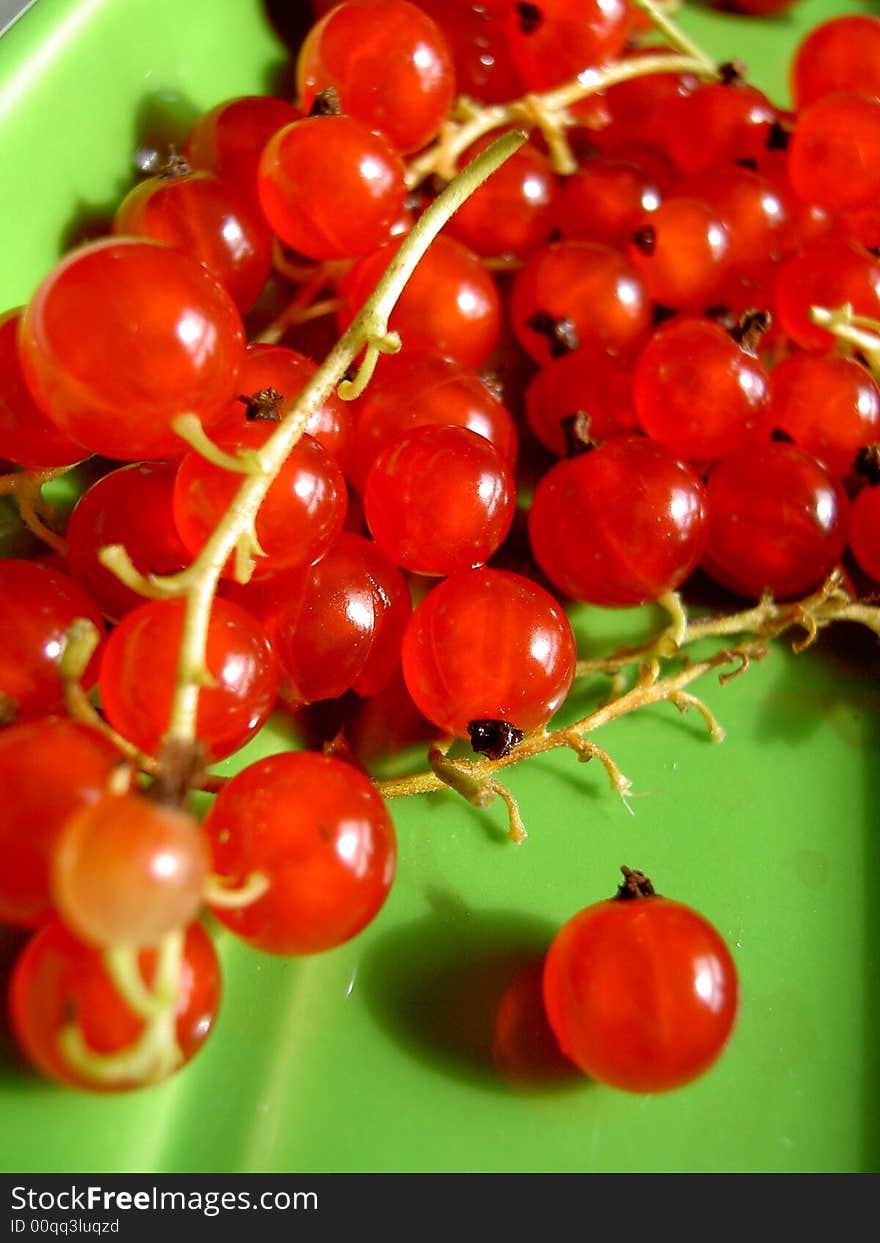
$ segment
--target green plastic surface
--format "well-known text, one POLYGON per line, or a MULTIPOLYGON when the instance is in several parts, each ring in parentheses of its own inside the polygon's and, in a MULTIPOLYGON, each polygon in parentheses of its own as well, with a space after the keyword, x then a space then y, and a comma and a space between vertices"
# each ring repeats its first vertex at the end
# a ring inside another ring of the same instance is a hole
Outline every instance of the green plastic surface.
MULTIPOLYGON (((219 936, 227 991, 217 1030, 193 1065, 161 1087, 122 1097, 94 1097, 45 1085, 21 1070, 6 1039, 0 1059, 0 1169, 28 1171, 857 1171, 878 1169, 878 752, 878 669, 873 638, 846 626, 799 658, 781 648, 723 689, 714 679, 696 686, 730 732, 722 745, 710 745, 696 713, 681 718, 669 704, 641 711, 596 735, 634 782, 633 816, 609 789, 602 768, 559 753, 508 772, 531 834, 520 849, 506 843, 501 806, 479 813, 448 793, 393 804, 400 845, 399 879, 378 921, 352 944, 310 960, 274 960, 219 936), (698 907, 721 929, 733 951, 741 976, 741 1013, 732 1044, 714 1070, 686 1089, 656 1097, 629 1096, 577 1078, 553 1085, 512 1086, 492 1069, 493 1008, 521 964, 542 954, 556 928, 577 909, 614 891, 621 863, 648 871, 660 891, 698 907)), ((0 41, 0 307, 23 302, 62 248, 97 228, 131 181, 131 155, 147 130, 184 131, 192 113, 225 97, 274 85, 286 57, 256 0, 40 0, 0 41)), ((784 101, 786 57, 801 31, 833 13, 877 10, 857 0, 803 0, 786 17, 760 21, 689 11, 685 24, 716 56, 747 60, 756 83, 784 101)), ((582 608, 576 626, 588 652, 645 620, 582 608)), ((266 731, 250 755, 287 745, 282 729, 266 731)), ((605 686, 590 685, 565 711, 586 710, 605 686)), ((16 938, 5 938, 1 957, 10 959, 16 938)))

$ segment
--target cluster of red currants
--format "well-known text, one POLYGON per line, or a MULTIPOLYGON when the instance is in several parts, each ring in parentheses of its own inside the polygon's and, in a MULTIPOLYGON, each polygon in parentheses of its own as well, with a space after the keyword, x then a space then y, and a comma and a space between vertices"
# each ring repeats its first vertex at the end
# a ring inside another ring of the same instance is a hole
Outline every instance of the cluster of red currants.
MULTIPOLYGON (((0 563, 0 707, 9 720, 1 735, 0 922, 36 929, 12 975, 13 1024, 26 1055, 48 1076, 94 1088, 130 1087, 166 1074, 196 1051, 210 1030, 219 995, 218 960, 197 916, 204 905, 255 948, 282 954, 314 954, 355 936, 381 909, 395 875, 395 834, 383 797, 351 757, 298 750, 253 763, 223 784, 201 826, 186 807, 186 788, 255 735, 279 701, 294 711, 353 692, 366 703, 409 699, 437 735, 460 737, 495 758, 548 721, 570 690, 577 656, 564 600, 621 608, 664 598, 700 568, 733 593, 790 598, 820 585, 849 547, 864 573, 880 580, 879 495, 855 471, 874 469, 880 393, 859 352, 841 353, 810 308, 853 308, 843 325, 863 349, 879 313, 880 19, 832 20, 804 41, 791 69, 796 113, 779 110, 733 66, 659 72, 643 14, 626 0, 454 3, 342 0, 316 21, 297 57, 297 106, 266 96, 225 101, 201 118, 163 174, 146 178, 119 205, 111 236, 66 255, 23 308, 0 319, 0 456, 23 473, 59 470, 92 456, 101 467, 74 509, 58 552, 0 563), (512 117, 521 126, 530 100, 535 133, 455 214, 408 281, 388 322, 403 344, 350 405, 332 393, 303 414, 297 404, 330 344, 352 324, 450 168, 475 156, 512 117), (281 421, 302 416, 304 431, 273 478, 253 524, 250 556, 231 555, 201 614, 162 586, 207 554, 281 421), (536 476, 528 517, 533 573, 503 569, 505 540, 536 476), (182 757, 170 722, 182 681, 197 694, 197 752, 182 757), (69 669, 71 626, 85 618, 100 640, 85 668, 69 669), (126 549, 131 575, 112 571, 105 549, 126 549), (191 669, 193 643, 203 642, 206 672, 191 669), (634 72, 595 90, 615 64, 634 72), (560 176, 555 134, 574 167, 560 176)), ((733 965, 716 935, 659 932, 684 960, 673 984, 690 1038, 671 1050, 624 1031, 645 1024, 645 1004, 623 1017, 609 1003, 615 956, 586 973, 583 938, 568 931, 553 950, 544 985, 559 1042, 587 1073, 639 1092, 676 1086, 711 1064, 728 1037, 736 1004, 733 965), (697 959, 712 979, 686 983, 697 959), (589 1051, 619 1049, 619 1068, 589 1051)), ((629 907, 666 911, 663 900, 637 895, 629 907)))

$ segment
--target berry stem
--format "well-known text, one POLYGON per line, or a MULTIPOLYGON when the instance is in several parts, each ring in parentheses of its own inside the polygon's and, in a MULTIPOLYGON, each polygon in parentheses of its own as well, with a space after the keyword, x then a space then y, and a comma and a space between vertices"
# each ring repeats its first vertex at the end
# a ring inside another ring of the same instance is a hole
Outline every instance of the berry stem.
POLYGON ((540 129, 549 147, 554 170, 564 176, 576 171, 577 165, 564 137, 564 130, 581 123, 567 111, 574 104, 619 83, 647 75, 665 73, 692 74, 706 78, 719 78, 717 68, 706 54, 660 54, 610 63, 599 69, 589 69, 571 81, 542 94, 530 94, 506 104, 495 104, 475 111, 469 101, 444 125, 436 142, 408 166, 406 181, 407 187, 412 190, 433 174, 448 179, 455 176, 458 158, 479 138, 497 128, 514 125, 530 130, 540 129))
POLYGON ((839 307, 831 308, 816 306, 810 307, 810 317, 813 323, 825 329, 835 337, 839 343, 852 347, 860 352, 864 358, 876 380, 880 381, 880 322, 855 313, 851 304, 847 303, 839 307))
POLYGON ((656 0, 632 0, 633 6, 645 13, 659 32, 663 34, 669 43, 685 55, 699 62, 705 71, 716 77, 720 77, 718 66, 681 28, 677 26, 656 2, 656 0))
POLYGON ((19 471, 0 476, 0 496, 11 495, 17 504, 22 521, 27 528, 62 558, 67 555, 67 543, 43 521, 50 514, 42 496, 42 486, 74 469, 73 465, 41 470, 19 471))
POLYGON ((185 933, 180 930, 167 935, 158 946, 155 976, 152 988, 145 984, 140 969, 138 951, 128 947, 115 947, 104 952, 104 964, 117 992, 135 1016, 144 1020, 143 1032, 131 1046, 112 1054, 98 1053, 89 1046, 77 1017, 59 1030, 58 1040, 61 1053, 68 1065, 86 1080, 111 1086, 128 1082, 143 1083, 159 1082, 168 1077, 183 1061, 177 1040, 176 1017, 180 993, 185 933))

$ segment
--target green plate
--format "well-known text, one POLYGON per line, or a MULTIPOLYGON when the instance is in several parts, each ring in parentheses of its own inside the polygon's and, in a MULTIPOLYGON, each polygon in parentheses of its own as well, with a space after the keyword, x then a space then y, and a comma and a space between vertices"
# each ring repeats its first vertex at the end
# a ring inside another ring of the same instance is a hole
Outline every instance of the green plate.
MULTIPOLYGON (((519 849, 506 842, 501 807, 479 813, 448 793, 393 804, 401 851, 397 885, 376 923, 355 942, 313 960, 274 960, 219 937, 228 988, 216 1032, 194 1064, 167 1084, 124 1097, 98 1098, 50 1087, 25 1074, 8 1048, 0 1064, 1 1168, 30 1171, 861 1171, 878 1169, 878 979, 878 690, 875 642, 854 627, 841 627, 799 658, 781 647, 726 687, 711 679, 700 690, 729 731, 721 746, 708 742, 699 717, 661 704, 613 724, 596 735, 633 782, 632 815, 609 789, 601 768, 558 753, 509 772, 531 835, 519 849), (690 1087, 654 1098, 622 1094, 572 1076, 541 1082, 538 1074, 512 1082, 492 1065, 493 1023, 498 1000, 521 966, 540 957, 555 929, 577 909, 612 892, 621 863, 648 871, 660 891, 698 907, 723 931, 741 975, 742 1009, 733 1041, 716 1068, 690 1087)), ((258 0, 39 0, 0 41, 0 152, 2 156, 0 307, 22 303, 63 247, 99 228, 131 181, 131 155, 147 133, 179 134, 195 112, 231 95, 274 87, 284 75, 285 53, 258 0)), ((857 0, 802 0, 787 16, 767 21, 687 12, 686 25, 719 59, 744 58, 757 83, 784 101, 786 56, 803 30, 831 14, 872 10, 857 0)), ((642 624, 645 618, 581 609, 576 624, 587 651, 642 624)), ((283 746, 284 728, 261 737, 251 754, 283 746)), ((593 684, 577 694, 585 711, 601 690, 593 684)))

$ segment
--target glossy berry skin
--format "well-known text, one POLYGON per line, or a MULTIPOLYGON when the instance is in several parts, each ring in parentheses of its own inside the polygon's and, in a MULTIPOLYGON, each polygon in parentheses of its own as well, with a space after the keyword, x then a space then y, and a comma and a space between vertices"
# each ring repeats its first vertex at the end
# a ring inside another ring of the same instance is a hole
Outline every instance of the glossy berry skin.
MULTIPOLYGON (((466 200, 450 219, 446 231, 480 256, 511 255, 522 258, 547 241, 554 227, 554 214, 557 197, 557 179, 547 157, 529 142, 520 148, 481 186, 466 200)), ((469 148, 460 161, 460 168, 474 158, 497 137, 492 133, 469 148)))
MULTIPOLYGON (((62 1083, 99 1092, 132 1090, 154 1080, 132 1074, 113 1083, 69 1063, 59 1043, 59 1035, 75 1015, 90 1052, 107 1055, 129 1049, 141 1035, 144 1023, 127 1007, 106 971, 101 951, 80 942, 57 920, 39 931, 28 943, 15 963, 10 986, 10 1012, 14 1036, 27 1058, 39 1073, 62 1083)), ((221 988, 220 966, 211 940, 199 922, 186 929, 175 1034, 184 1063, 192 1059, 210 1034, 219 1008, 221 988)), ((142 950, 138 957, 142 979, 148 986, 153 981, 156 963, 155 950, 142 950)))
POLYGON ((852 505, 851 524, 849 544, 853 557, 864 572, 880 584, 880 488, 873 486, 866 486, 858 493, 852 505))
MULTIPOLYGON (((452 359, 465 368, 476 369, 487 360, 498 340, 501 322, 501 305, 497 288, 491 275, 475 255, 459 243, 441 234, 434 240, 407 283, 389 318, 389 329, 400 334, 404 351, 433 351, 452 359)), ((356 262, 341 283, 340 292, 344 305, 338 316, 339 329, 344 331, 372 293, 400 244, 392 241, 356 262)))
POLYGON ((781 328, 800 346, 815 350, 828 349, 835 341, 831 333, 813 323, 810 317, 810 308, 816 305, 831 309, 850 303, 856 314, 873 318, 880 318, 880 262, 860 245, 844 240, 821 238, 788 258, 780 265, 776 285, 776 310, 781 328))
POLYGON ((214 424, 235 392, 236 377, 243 360, 245 340, 241 318, 231 298, 197 260, 154 242, 118 238, 100 241, 69 254, 46 278, 25 309, 21 331, 21 359, 25 378, 38 404, 65 433, 95 452, 124 461, 180 454, 185 446, 170 426, 176 416, 188 412, 197 414, 207 428, 214 424))
POLYGON ((347 0, 337 5, 312 27, 300 51, 296 67, 297 91, 304 110, 309 111, 316 95, 331 86, 337 90, 343 112, 380 132, 403 154, 417 150, 434 138, 455 97, 455 78, 452 57, 441 32, 427 14, 405 0, 347 0))
POLYGON ((851 472, 856 454, 861 448, 880 440, 880 392, 869 371, 852 358, 819 351, 796 351, 780 361, 772 370, 770 380, 770 419, 772 426, 785 431, 800 448, 818 458, 835 475, 842 477, 851 472))
MULTIPOLYGON (((602 153, 608 155, 623 155, 634 147, 644 147, 668 157, 671 133, 667 118, 667 110, 671 101, 693 92, 699 86, 699 80, 690 73, 682 74, 654 74, 636 77, 612 86, 602 93, 612 120, 608 126, 596 134, 594 140, 602 153)), ((635 60, 642 56, 668 52, 668 47, 646 46, 628 54, 628 59, 635 60)))
MULTIPOLYGON (((127 614, 111 635, 103 655, 99 679, 102 704, 110 724, 146 754, 157 754, 168 727, 184 621, 184 604, 182 600, 150 601, 127 614)), ((231 601, 214 600, 207 634, 206 663, 214 684, 200 689, 196 731, 211 763, 235 752, 260 729, 274 706, 279 680, 278 663, 257 620, 231 601)))
MULTIPOLYGON (((60 672, 60 662, 71 625, 80 617, 92 623, 102 638, 106 632, 103 619, 95 604, 80 584, 66 574, 36 562, 11 559, 0 561, 0 692, 12 702, 17 721, 64 711, 64 695, 60 672)), ((97 667, 97 652, 81 680, 88 691, 94 683, 97 667)))
POLYGON ((0 315, 0 458, 30 470, 72 464, 88 455, 88 451, 63 433, 36 404, 23 376, 18 350, 18 333, 22 310, 16 309, 0 315))
POLYGON ((272 267, 271 234, 264 221, 232 186, 207 171, 196 171, 183 174, 148 178, 133 188, 117 208, 112 228, 114 234, 147 238, 167 244, 199 260, 231 296, 242 313, 251 309, 261 294, 272 267))
POLYGON ((238 910, 217 909, 213 912, 224 925, 255 948, 276 954, 299 955, 318 953, 348 941, 376 917, 388 895, 397 865, 394 827, 384 801, 364 774, 341 760, 312 752, 287 752, 258 761, 232 777, 213 803, 203 827, 212 849, 215 871, 230 882, 242 884, 255 871, 267 876, 270 888, 261 898, 238 910))
POLYGON ((553 584, 571 598, 606 607, 627 607, 649 602, 678 587, 696 567, 705 546, 707 513, 705 490, 696 472, 662 446, 646 439, 624 437, 608 440, 597 449, 557 463, 538 484, 529 517, 530 540, 537 563, 553 584))
POLYGON ((154 946, 169 933, 195 919, 201 905, 202 893, 210 868, 210 858, 196 820, 181 809, 161 805, 134 791, 120 795, 108 791, 100 799, 77 809, 65 825, 54 847, 52 862, 52 891, 55 908, 65 925, 83 942, 98 946, 154 946))
POLYGON ((550 594, 524 577, 505 571, 483 568, 458 572, 437 585, 417 607, 405 631, 401 663, 407 687, 418 709, 442 731, 465 739, 472 720, 503 720, 528 733, 544 724, 564 701, 572 682, 576 660, 575 645, 568 618, 550 594))
POLYGON ((106 618, 114 622, 143 602, 143 597, 128 587, 99 561, 97 554, 105 546, 116 544, 125 548, 135 567, 142 574, 168 575, 182 570, 191 559, 174 526, 172 504, 176 468, 173 463, 149 462, 124 466, 101 477, 83 493, 71 514, 66 533, 68 548, 66 562, 69 573, 87 590, 106 618))
POLYGON ((428 13, 442 31, 454 63, 457 95, 465 95, 485 103, 501 103, 520 98, 526 90, 510 62, 504 31, 491 4, 476 3, 471 0, 419 0, 418 7, 428 13))
POLYGON ((301 113, 287 101, 270 96, 242 96, 224 101, 202 115, 191 131, 185 143, 184 154, 193 167, 214 173, 232 186, 254 207, 258 207, 257 172, 262 151, 273 134, 301 118, 301 113))
POLYGON ((337 698, 350 689, 363 696, 373 696, 385 686, 399 662, 402 634, 412 610, 408 585, 402 573, 370 539, 344 531, 328 552, 315 563, 260 584, 230 585, 226 593, 256 615, 263 625, 279 661, 282 677, 280 695, 287 705, 294 708, 317 701, 337 698))
POLYGON ((681 316, 658 329, 638 359, 633 386, 635 408, 642 430, 677 456, 693 462, 709 461, 724 457, 760 435, 766 429, 770 378, 761 360, 741 348, 724 328, 708 320, 681 316))
POLYGON ((5 794, 0 809, 0 855, 4 860, 0 878, 0 924, 32 926, 45 922, 52 914, 49 874, 50 860, 62 828, 75 810, 99 800, 120 760, 120 753, 101 733, 81 723, 60 717, 42 717, 0 730, 0 783, 5 794))
POLYGON ((748 85, 726 85, 719 83, 704 83, 691 93, 674 98, 667 104, 665 119, 668 130, 668 151, 675 164, 686 173, 719 168, 740 159, 759 160, 765 156, 771 127, 778 116, 777 111, 762 92, 748 85))
POLYGON ((880 101, 865 95, 841 92, 823 97, 800 111, 788 150, 788 168, 792 187, 804 201, 818 204, 832 212, 860 209, 873 203, 880 189, 880 101))
POLYGON ((510 412, 473 372, 436 353, 414 351, 381 358, 374 377, 363 396, 355 402, 356 435, 351 474, 356 485, 362 490, 370 467, 380 451, 417 426, 439 424, 462 426, 490 441, 512 469, 517 457, 517 430, 510 412))
POLYGON ((403 160, 384 136, 373 132, 366 124, 349 116, 315 116, 298 121, 275 134, 267 144, 260 161, 258 176, 259 199, 266 219, 281 239, 297 252, 317 261, 359 257, 385 242, 403 209, 406 197, 403 160))
POLYGON ((802 108, 825 96, 838 91, 853 91, 873 96, 880 95, 880 18, 872 15, 851 14, 830 19, 811 30, 800 44, 791 63, 790 74, 791 92, 797 107, 802 108))
MULTIPOLYGON (((255 521, 257 539, 263 555, 255 558, 254 574, 258 579, 311 562, 327 551, 343 528, 347 504, 346 482, 337 463, 316 440, 306 434, 296 443, 268 491, 255 521)), ((175 481, 173 500, 174 519, 180 537, 193 556, 200 551, 226 513, 240 487, 242 476, 215 464, 193 451, 182 460, 175 481)), ((275 430, 275 423, 259 420, 248 422, 238 416, 238 422, 224 425, 213 438, 222 451, 232 454, 241 449, 259 450, 275 430)), ((231 556, 223 572, 226 577, 235 578, 235 559, 231 556)))
POLYGON ((556 223, 564 239, 594 241, 610 246, 619 246, 628 240, 637 222, 647 213, 654 211, 662 200, 663 192, 657 178, 633 159, 599 157, 586 162, 576 173, 564 179, 555 213, 556 223))
POLYGON ((542 331, 534 325, 549 322, 555 325, 567 320, 571 327, 566 338, 572 346, 590 345, 624 353, 641 342, 651 324, 651 303, 646 284, 634 267, 617 251, 597 243, 570 241, 551 244, 534 252, 515 276, 509 304, 512 328, 519 343, 536 362, 543 364, 567 351, 566 341, 554 336, 552 326, 542 331))
POLYGON ((538 0, 537 4, 523 5, 509 2, 506 6, 505 28, 511 60, 530 91, 543 91, 574 78, 583 71, 615 57, 622 49, 631 28, 631 11, 625 0, 538 0))
POLYGON ((562 421, 581 413, 589 417, 589 435, 598 441, 637 430, 633 401, 633 374, 610 354, 585 347, 547 362, 525 389, 526 418, 532 431, 546 448, 560 458, 568 452, 568 443, 562 421))
POLYGON ((720 934, 702 915, 682 903, 656 896, 600 901, 577 914, 557 933, 546 958, 543 979, 544 1002, 549 1022, 564 1053, 590 1078, 611 1087, 637 1093, 658 1093, 680 1087, 704 1073, 722 1053, 734 1026, 738 1002, 738 985, 735 964, 720 934))
POLYGON ((703 567, 719 584, 741 595, 757 599, 767 589, 778 599, 794 597, 819 586, 843 553, 848 534, 849 506, 842 487, 819 462, 791 444, 773 442, 749 447, 717 464, 708 476, 709 528, 703 567))
POLYGON ((792 248, 790 233, 791 218, 785 194, 766 178, 750 169, 733 164, 728 167, 714 168, 687 176, 677 185, 677 192, 684 197, 700 198, 713 210, 729 232, 728 260, 731 268, 764 263, 778 257, 792 248))
POLYGON ((428 575, 446 575, 484 563, 500 546, 512 523, 515 506, 515 486, 511 470, 489 441, 463 427, 429 425, 414 429, 379 454, 368 475, 364 495, 365 517, 372 537, 394 563, 411 572, 428 575))
POLYGON ((627 252, 632 263, 646 284, 654 301, 676 309, 701 310, 714 302, 730 264, 730 235, 719 213, 702 200, 690 198, 667 198, 658 208, 639 221, 627 252))

